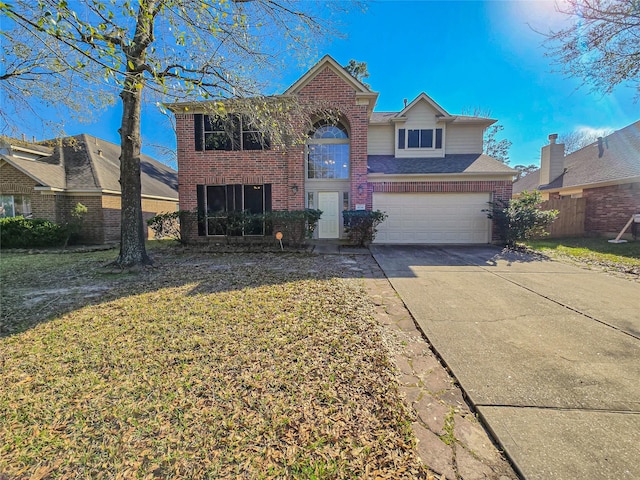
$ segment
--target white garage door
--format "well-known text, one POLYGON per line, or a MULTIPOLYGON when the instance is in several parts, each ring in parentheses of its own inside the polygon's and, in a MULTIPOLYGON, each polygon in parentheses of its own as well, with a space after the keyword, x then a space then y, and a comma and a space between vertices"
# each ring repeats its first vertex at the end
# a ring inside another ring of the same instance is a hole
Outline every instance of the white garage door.
POLYGON ((400 244, 481 244, 490 242, 490 221, 482 210, 487 208, 492 194, 486 193, 373 193, 373 208, 384 212, 389 216, 378 228, 375 243, 400 244))

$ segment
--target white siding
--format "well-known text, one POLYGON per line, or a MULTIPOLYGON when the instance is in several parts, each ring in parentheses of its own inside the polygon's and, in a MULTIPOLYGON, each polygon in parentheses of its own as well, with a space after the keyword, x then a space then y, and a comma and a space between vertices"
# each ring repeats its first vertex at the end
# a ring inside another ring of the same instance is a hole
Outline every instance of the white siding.
POLYGON ((426 158, 437 158, 445 156, 445 148, 439 149, 397 149, 398 129, 403 128, 407 130, 412 129, 431 129, 442 128, 444 140, 446 141, 445 125, 437 123, 436 110, 425 102, 421 101, 412 107, 406 114, 407 119, 406 122, 396 124, 394 143, 394 148, 396 157, 403 158, 413 158, 417 157, 426 158))
POLYGON ((445 140, 445 147, 447 155, 448 154, 483 153, 483 126, 475 126, 449 125, 447 129, 447 134, 445 140))
POLYGON ((370 125, 368 129, 368 155, 394 155, 394 126, 390 124, 388 125, 370 125))
POLYGON ((421 101, 412 107, 407 113, 406 128, 435 128, 436 122, 436 118, 435 116, 438 112, 425 102, 421 101))

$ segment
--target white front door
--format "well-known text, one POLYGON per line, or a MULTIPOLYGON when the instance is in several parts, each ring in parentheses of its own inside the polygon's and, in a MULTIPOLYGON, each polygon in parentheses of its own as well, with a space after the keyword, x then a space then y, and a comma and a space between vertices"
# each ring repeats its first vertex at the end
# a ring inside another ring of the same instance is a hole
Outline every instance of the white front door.
POLYGON ((340 211, 339 192, 318 192, 318 209, 322 211, 322 215, 318 223, 318 238, 323 239, 335 239, 339 238, 339 217, 340 211))

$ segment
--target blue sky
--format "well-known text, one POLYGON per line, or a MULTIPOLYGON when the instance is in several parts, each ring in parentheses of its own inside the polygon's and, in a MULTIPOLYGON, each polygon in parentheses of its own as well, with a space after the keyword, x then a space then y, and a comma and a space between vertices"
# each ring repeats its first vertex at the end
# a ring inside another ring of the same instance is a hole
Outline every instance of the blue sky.
MULTIPOLYGON (((551 59, 544 56, 543 37, 533 30, 544 31, 562 26, 567 19, 555 12, 554 1, 414 1, 380 1, 369 3, 366 13, 353 12, 341 17, 341 30, 346 36, 318 46, 307 67, 327 53, 344 65, 351 59, 367 62, 370 76, 367 81, 379 95, 376 111, 400 111, 405 97, 410 101, 424 91, 451 114, 461 113, 466 108, 481 107, 489 110, 504 128, 503 135, 514 143, 510 151, 510 165, 539 163, 540 148, 545 144, 549 133, 566 133, 579 129, 619 129, 640 119, 640 103, 633 103, 634 91, 628 87, 618 87, 611 96, 592 93, 576 79, 569 79, 552 71, 551 59)), ((115 143, 119 142, 117 131, 121 111, 118 105, 90 123, 67 122, 64 129, 67 134, 88 133, 115 143)), ((145 152, 160 157, 149 145, 160 144, 173 148, 176 142, 166 122, 152 107, 145 108, 142 125, 145 152)), ((273 93, 281 92, 307 70, 295 64, 274 79, 273 93)), ((32 132, 25 132, 28 137, 47 138, 47 132, 35 125, 32 132)))

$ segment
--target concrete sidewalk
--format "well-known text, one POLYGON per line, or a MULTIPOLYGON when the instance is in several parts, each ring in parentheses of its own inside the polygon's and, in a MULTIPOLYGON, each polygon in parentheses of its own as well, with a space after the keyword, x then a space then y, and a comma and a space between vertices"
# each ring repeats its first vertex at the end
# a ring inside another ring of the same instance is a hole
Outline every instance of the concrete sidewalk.
POLYGON ((640 478, 640 284, 527 255, 501 251, 491 247, 447 248, 371 246, 373 255, 427 337, 458 379, 469 398, 525 479, 640 478))

